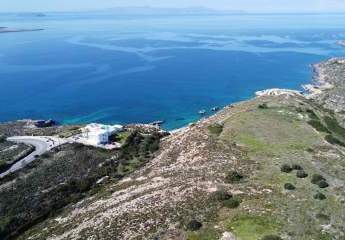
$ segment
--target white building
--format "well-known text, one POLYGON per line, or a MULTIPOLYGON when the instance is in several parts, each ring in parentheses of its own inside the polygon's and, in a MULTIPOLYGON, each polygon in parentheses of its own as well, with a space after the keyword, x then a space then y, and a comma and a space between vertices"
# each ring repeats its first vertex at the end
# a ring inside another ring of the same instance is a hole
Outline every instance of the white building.
POLYGON ((82 133, 83 137, 87 142, 88 143, 92 145, 96 145, 107 144, 109 141, 109 137, 115 133, 116 133, 122 130, 124 128, 120 125, 106 125, 94 123, 91 123, 82 129, 82 133))

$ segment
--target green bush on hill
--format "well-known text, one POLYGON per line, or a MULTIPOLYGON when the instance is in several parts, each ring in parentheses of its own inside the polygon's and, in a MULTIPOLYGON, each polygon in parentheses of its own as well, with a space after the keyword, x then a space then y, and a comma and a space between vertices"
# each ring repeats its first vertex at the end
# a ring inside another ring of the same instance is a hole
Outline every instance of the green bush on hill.
POLYGON ((232 195, 226 191, 224 190, 219 190, 211 194, 211 199, 218 201, 222 201, 227 200, 233 197, 232 196, 232 195))
POLYGON ((331 132, 318 120, 309 120, 308 123, 310 125, 316 130, 320 132, 322 132, 330 134, 331 132))
POLYGON ((276 235, 268 235, 264 236, 261 240, 282 240, 282 238, 276 235))
POLYGON ((326 198, 327 197, 323 194, 319 192, 318 193, 314 195, 314 199, 321 200, 325 200, 326 198))
POLYGON ((317 183, 317 184, 319 187, 320 188, 325 188, 329 187, 329 184, 324 180, 322 180, 317 183))
POLYGON ((303 167, 301 165, 297 164, 293 164, 292 167, 293 170, 303 170, 303 167))
POLYGON ((239 207, 241 202, 238 198, 233 198, 223 201, 223 206, 227 208, 233 209, 239 207))
POLYGON ((298 170, 296 173, 296 177, 300 178, 304 178, 308 177, 308 174, 303 170, 298 170))
POLYGON ((321 181, 326 179, 321 175, 319 174, 313 174, 312 176, 311 183, 316 184, 317 184, 321 181))
POLYGON ((329 143, 333 145, 338 145, 344 147, 345 147, 345 143, 344 143, 337 138, 332 135, 326 135, 325 138, 325 140, 329 143))
POLYGON ((289 183, 285 183, 287 184, 284 184, 284 188, 287 190, 295 190, 296 188, 293 184, 289 183))
POLYGON ((345 129, 341 126, 339 124, 337 120, 333 117, 334 118, 327 116, 324 119, 324 120, 326 124, 328 129, 332 132, 339 137, 343 138, 341 139, 344 140, 345 138, 345 129))
POLYGON ((320 120, 320 119, 316 113, 311 109, 307 109, 306 111, 310 119, 316 120, 320 120))
POLYGON ((258 108, 261 109, 268 109, 269 108, 267 104, 268 103, 265 103, 258 105, 258 108))
POLYGON ((281 167, 281 172, 288 173, 289 173, 293 170, 291 166, 287 164, 283 164, 281 167))
POLYGON ((225 180, 227 184, 228 183, 238 183, 244 178, 239 172, 235 171, 232 171, 228 173, 225 180))
POLYGON ((220 135, 222 133, 223 129, 223 125, 216 123, 217 124, 213 124, 209 126, 208 125, 208 129, 210 133, 216 135, 220 135))
POLYGON ((195 220, 192 220, 188 223, 186 227, 188 229, 186 230, 193 231, 197 231, 202 227, 202 223, 194 219, 195 220))

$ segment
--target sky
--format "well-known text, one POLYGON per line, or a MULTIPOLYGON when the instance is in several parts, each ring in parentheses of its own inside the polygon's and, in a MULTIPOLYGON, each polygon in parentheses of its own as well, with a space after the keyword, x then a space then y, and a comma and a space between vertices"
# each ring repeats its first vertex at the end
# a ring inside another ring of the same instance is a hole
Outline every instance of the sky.
POLYGON ((145 6, 156 7, 163 7, 182 8, 195 6, 226 10, 241 10, 249 12, 345 12, 345 0, 0 0, 0 12, 12 12, 27 11, 31 12, 46 11, 77 11, 103 9, 117 7, 145 6))

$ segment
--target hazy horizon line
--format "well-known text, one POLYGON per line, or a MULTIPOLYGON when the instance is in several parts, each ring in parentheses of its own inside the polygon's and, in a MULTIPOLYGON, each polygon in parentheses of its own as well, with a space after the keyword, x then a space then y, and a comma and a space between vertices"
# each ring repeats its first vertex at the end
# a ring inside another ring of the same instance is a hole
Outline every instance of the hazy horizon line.
MULTIPOLYGON (((107 12, 115 11, 118 9, 129 9, 127 10, 134 9, 146 9, 157 10, 158 15, 159 14, 158 10, 200 10, 209 11, 209 13, 205 12, 204 14, 218 14, 222 15, 241 14, 245 15, 264 14, 282 14, 280 15, 287 14, 312 14, 310 15, 317 14, 345 14, 345 10, 337 11, 248 11, 240 9, 227 9, 221 10, 219 9, 200 6, 178 7, 164 7, 142 6, 124 6, 104 8, 94 9, 85 9, 73 10, 75 9, 67 10, 36 10, 32 11, 28 10, 28 11, 23 10, 19 11, 0 11, 1 14, 11 14, 30 13, 34 14, 35 13, 83 13, 102 12, 106 13, 107 12)), ((141 13, 133 12, 131 13, 121 13, 124 15, 128 14, 135 15, 139 15, 141 13)), ((196 14, 199 12, 189 12, 190 15, 196 14)), ((160 13, 163 15, 168 13, 160 13)), ((201 11, 199 14, 203 14, 201 11)))

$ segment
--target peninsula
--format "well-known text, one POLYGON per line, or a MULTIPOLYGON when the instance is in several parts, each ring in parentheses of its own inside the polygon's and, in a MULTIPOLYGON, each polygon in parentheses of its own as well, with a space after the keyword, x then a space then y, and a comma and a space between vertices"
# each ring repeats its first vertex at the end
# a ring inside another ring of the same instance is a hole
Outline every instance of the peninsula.
MULTIPOLYGON (((217 239, 225 240, 343 239, 345 231, 344 221, 345 217, 345 110, 344 92, 345 84, 345 63, 343 59, 337 58, 315 65, 314 84, 307 86, 308 94, 290 90, 276 89, 258 92, 256 98, 228 106, 210 117, 191 124, 185 128, 170 134, 150 125, 124 125, 124 130, 115 134, 112 139, 123 144, 121 148, 108 150, 78 143, 66 143, 48 151, 20 170, 0 180, 0 239, 33 239, 37 240, 50 239, 217 239)), ((0 153, 10 158, 28 147, 6 141, 7 137, 27 135, 70 137, 79 134, 82 126, 52 126, 44 128, 28 127, 27 122, 19 121, 0 125, 1 144, 0 153)))
POLYGON ((43 29, 20 29, 10 28, 4 27, 0 27, 0 34, 3 33, 8 33, 23 32, 39 31, 45 30, 43 29))

